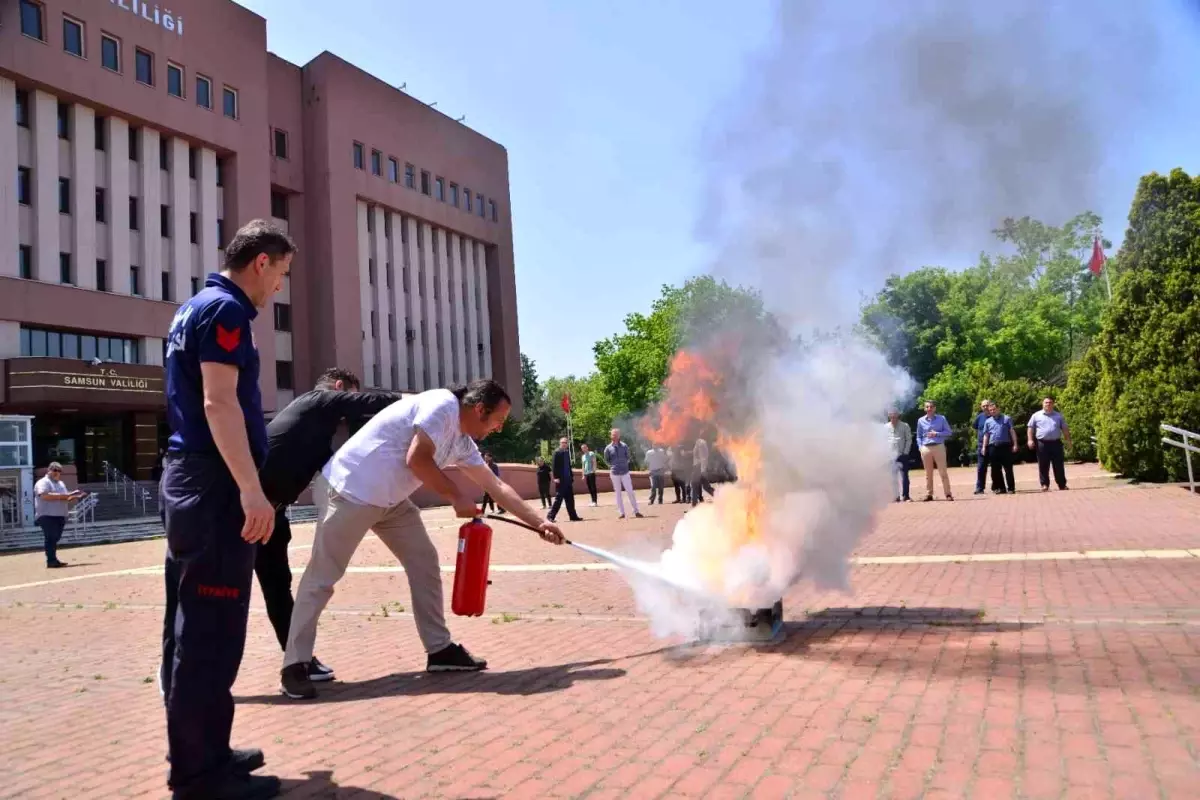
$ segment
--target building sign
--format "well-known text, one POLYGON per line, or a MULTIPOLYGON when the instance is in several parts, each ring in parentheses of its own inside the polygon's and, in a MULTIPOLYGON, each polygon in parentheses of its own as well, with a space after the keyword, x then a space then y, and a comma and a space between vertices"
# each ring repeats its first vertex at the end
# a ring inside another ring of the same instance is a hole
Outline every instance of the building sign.
POLYGON ((175 32, 179 37, 183 35, 184 20, 182 16, 175 16, 170 9, 161 9, 158 4, 149 3, 145 0, 110 0, 111 4, 134 14, 149 22, 161 27, 169 32, 175 32))
POLYGON ((84 387, 112 390, 147 390, 151 388, 150 379, 121 376, 116 368, 100 369, 97 374, 75 374, 65 373, 61 374, 63 386, 84 387))
POLYGON ((103 364, 92 366, 89 362, 58 358, 24 357, 3 362, 6 366, 7 402, 19 406, 30 404, 45 405, 63 404, 72 407, 101 406, 120 406, 128 410, 162 408, 165 404, 163 367, 153 365, 103 364))

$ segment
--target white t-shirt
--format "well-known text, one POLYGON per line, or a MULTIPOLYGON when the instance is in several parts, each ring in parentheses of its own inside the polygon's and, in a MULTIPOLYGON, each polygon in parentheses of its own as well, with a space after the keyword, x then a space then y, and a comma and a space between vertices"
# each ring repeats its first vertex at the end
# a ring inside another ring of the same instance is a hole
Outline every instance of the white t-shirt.
POLYGON ((339 449, 322 471, 331 488, 357 502, 385 508, 399 505, 418 489, 422 482, 407 467, 406 458, 416 429, 423 431, 435 445, 434 461, 440 468, 449 465, 480 465, 484 463, 476 443, 459 428, 459 401, 448 389, 436 389, 401 399, 374 416, 339 449))
POLYGON ((665 470, 667 466, 667 455, 666 451, 660 448, 651 448, 646 451, 645 458, 647 469, 652 472, 665 470))
POLYGON ((35 517, 45 516, 64 517, 68 516, 69 501, 63 500, 51 500, 43 499, 43 495, 48 493, 55 494, 69 494, 70 491, 62 480, 56 481, 46 475, 37 481, 34 488, 35 500, 35 517))

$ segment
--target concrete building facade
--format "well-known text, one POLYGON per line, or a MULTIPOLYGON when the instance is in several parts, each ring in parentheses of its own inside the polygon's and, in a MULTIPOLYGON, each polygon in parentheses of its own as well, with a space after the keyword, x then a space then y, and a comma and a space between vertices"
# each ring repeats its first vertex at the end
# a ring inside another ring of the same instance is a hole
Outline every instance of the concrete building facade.
POLYGON ((507 155, 503 147, 326 51, 301 67, 266 51, 266 20, 228 0, 179 0, 167 8, 134 0, 7 0, 0 4, 0 107, 12 109, 0 123, 0 198, 0 414, 33 415, 33 466, 57 458, 82 481, 103 480, 105 465, 142 480, 151 478, 165 437, 162 363, 165 333, 176 308, 223 264, 223 247, 241 222, 270 217, 287 228, 301 248, 284 290, 255 322, 265 408, 275 412, 331 365, 353 369, 367 386, 412 392, 490 376, 509 386, 518 405, 520 372, 507 155))

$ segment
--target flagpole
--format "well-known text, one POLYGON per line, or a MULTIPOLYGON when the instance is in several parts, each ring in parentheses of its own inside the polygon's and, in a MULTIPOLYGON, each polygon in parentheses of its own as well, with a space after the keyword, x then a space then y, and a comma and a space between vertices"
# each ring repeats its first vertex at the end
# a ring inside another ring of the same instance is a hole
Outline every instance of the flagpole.
POLYGON ((1109 274, 1110 270, 1107 266, 1107 262, 1106 260, 1103 270, 1105 278, 1108 297, 1109 302, 1111 303, 1112 297, 1111 279, 1109 274))

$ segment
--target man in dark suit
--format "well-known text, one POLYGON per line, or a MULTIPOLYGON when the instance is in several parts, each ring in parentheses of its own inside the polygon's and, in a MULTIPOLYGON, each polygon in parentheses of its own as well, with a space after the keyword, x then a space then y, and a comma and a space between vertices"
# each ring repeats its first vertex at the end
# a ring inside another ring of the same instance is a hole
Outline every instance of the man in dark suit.
POLYGON ((556 486, 556 495, 547 519, 553 522, 561 506, 565 503, 570 521, 580 521, 581 519, 576 512, 573 487, 573 472, 567 437, 562 437, 559 443, 559 448, 553 455, 552 471, 556 486))

